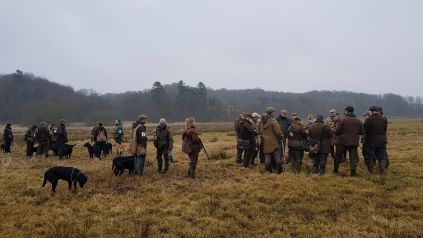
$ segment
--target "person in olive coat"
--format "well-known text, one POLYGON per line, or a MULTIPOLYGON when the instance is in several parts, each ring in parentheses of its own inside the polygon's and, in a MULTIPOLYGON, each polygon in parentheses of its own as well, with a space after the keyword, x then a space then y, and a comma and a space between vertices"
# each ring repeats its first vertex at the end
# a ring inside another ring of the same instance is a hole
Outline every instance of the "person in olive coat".
POLYGON ((319 142, 319 149, 318 153, 312 154, 313 166, 314 173, 319 173, 319 175, 324 175, 326 170, 326 165, 329 152, 330 154, 331 145, 332 131, 330 127, 324 124, 322 115, 317 115, 316 122, 309 127, 309 137, 314 141, 319 142))
POLYGON ((294 116, 292 123, 288 130, 288 145, 290 153, 291 159, 291 163, 294 173, 300 173, 302 168, 302 162, 304 155, 304 145, 303 141, 307 136, 307 135, 306 131, 301 123, 301 121, 300 117, 296 116, 294 116))
POLYGON ((272 107, 268 107, 266 111, 267 115, 262 118, 262 123, 263 151, 265 155, 265 163, 267 172, 272 172, 272 157, 275 161, 277 173, 282 173, 283 169, 282 165, 284 161, 283 153, 282 155, 281 150, 281 143, 283 139, 283 135, 279 125, 275 118, 275 109, 272 107))

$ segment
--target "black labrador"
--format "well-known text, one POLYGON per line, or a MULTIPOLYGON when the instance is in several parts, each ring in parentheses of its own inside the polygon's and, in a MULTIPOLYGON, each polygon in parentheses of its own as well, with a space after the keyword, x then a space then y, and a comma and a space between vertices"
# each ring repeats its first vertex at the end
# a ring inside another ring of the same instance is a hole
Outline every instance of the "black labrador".
POLYGON ((123 174, 125 169, 128 169, 129 171, 129 175, 133 175, 134 171, 134 156, 118 156, 113 159, 112 165, 112 169, 115 175, 115 176, 123 174))
POLYGON ((87 142, 87 143, 84 144, 84 148, 85 146, 88 150, 89 156, 90 158, 94 158, 95 150, 94 146, 87 142))
POLYGON ((0 148, 2 152, 6 152, 6 147, 4 143, 3 142, 0 146, 0 148))
MULTIPOLYGON (((73 148, 77 145, 75 144, 73 145, 65 144, 63 150, 63 156, 69 160, 73 152, 73 148)), ((51 150, 52 150, 54 155, 57 156, 58 156, 58 148, 57 143, 56 143, 51 146, 51 150)))
POLYGON ((64 180, 68 182, 69 190, 72 190, 72 182, 74 185, 74 191, 76 191, 76 183, 78 182, 80 187, 83 188, 83 187, 87 181, 87 178, 85 174, 80 170, 76 168, 72 167, 55 166, 50 168, 45 172, 44 177, 44 181, 42 185, 42 187, 44 187, 48 180, 52 185, 52 192, 55 193, 57 184, 58 184, 58 180, 60 179, 64 180))
POLYGON ((113 147, 111 143, 106 143, 103 149, 103 155, 106 156, 110 154, 114 154, 112 152, 113 147))

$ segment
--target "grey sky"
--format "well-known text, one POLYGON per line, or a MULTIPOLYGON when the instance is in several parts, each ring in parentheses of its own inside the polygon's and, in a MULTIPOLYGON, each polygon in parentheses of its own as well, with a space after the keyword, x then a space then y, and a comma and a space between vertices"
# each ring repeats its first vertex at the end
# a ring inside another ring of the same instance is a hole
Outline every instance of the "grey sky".
POLYGON ((260 88, 279 91, 302 92, 313 90, 345 90, 370 93, 385 93, 392 92, 404 95, 423 96, 421 90, 423 83, 423 0, 353 0, 347 1, 285 0, 212 0, 208 1, 194 0, 126 0, 114 1, 96 0, 51 1, 43 0, 0 0, 0 73, 9 73, 19 69, 77 88, 92 88, 100 92, 118 92, 150 88, 154 81, 169 83, 184 80, 187 84, 195 85, 200 81, 213 88, 260 88))

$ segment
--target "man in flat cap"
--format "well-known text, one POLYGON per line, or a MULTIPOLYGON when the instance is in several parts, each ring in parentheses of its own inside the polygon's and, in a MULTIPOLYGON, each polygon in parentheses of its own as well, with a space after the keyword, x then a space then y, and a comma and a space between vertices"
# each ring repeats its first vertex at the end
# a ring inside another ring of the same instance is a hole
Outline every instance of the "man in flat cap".
POLYGON ((370 173, 373 173, 374 167, 377 159, 379 168, 379 173, 383 173, 387 163, 386 158, 386 140, 387 128, 388 122, 386 118, 382 116, 380 112, 379 107, 373 106, 369 108, 370 114, 368 118, 365 120, 364 125, 365 138, 363 141, 363 145, 365 157, 365 161, 367 168, 370 173))
POLYGON ((336 152, 334 164, 334 173, 338 173, 339 165, 343 157, 345 152, 348 151, 350 160, 350 172, 351 176, 356 176, 356 169, 358 161, 358 149, 360 139, 360 135, 364 135, 364 130, 362 121, 358 119, 354 113, 354 108, 351 106, 346 106, 344 113, 344 117, 340 121, 337 126, 335 133, 337 137, 336 146, 336 152))

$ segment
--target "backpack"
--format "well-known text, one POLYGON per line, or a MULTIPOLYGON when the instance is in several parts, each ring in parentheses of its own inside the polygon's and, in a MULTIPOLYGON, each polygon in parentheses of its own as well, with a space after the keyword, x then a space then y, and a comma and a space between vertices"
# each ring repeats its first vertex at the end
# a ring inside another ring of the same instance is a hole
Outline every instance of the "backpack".
POLYGON ((106 142, 107 140, 104 129, 102 131, 100 128, 100 130, 97 137, 97 141, 102 142, 106 142))

